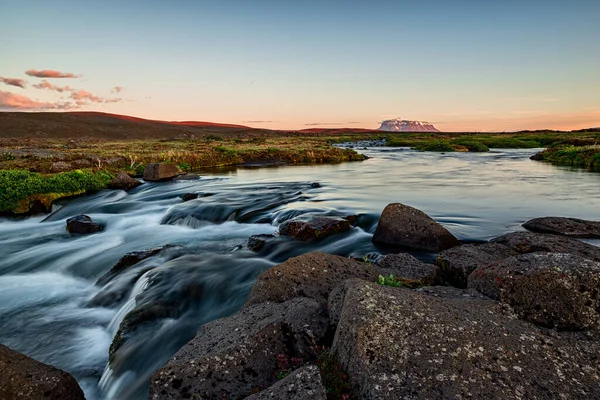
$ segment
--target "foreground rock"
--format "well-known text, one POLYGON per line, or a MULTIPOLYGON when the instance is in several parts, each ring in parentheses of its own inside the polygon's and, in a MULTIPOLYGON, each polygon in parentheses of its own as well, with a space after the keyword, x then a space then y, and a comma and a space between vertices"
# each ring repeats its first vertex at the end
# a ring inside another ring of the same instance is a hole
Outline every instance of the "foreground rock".
POLYGON ((147 181, 160 181, 171 180, 179 175, 178 168, 170 164, 164 163, 155 163, 151 164, 147 164, 144 170, 143 179, 147 181))
POLYGON ((272 268, 260 275, 254 285, 247 301, 245 307, 268 301, 280 303, 298 297, 307 297, 315 300, 321 304, 326 304, 330 292, 340 283, 349 278, 360 278, 372 281, 376 280, 379 272, 372 266, 339 256, 318 252, 314 252, 292 258, 272 268))
POLYGON ((246 400, 327 400, 326 391, 324 387, 318 367, 314 365, 308 365, 294 371, 289 375, 269 388, 264 390, 257 394, 247 397, 246 400))
POLYGON ((0 344, 0 399, 5 400, 85 400, 84 394, 74 378, 68 373, 37 361, 0 344))
POLYGON ((424 263, 408 253, 402 253, 398 254, 389 254, 382 258, 377 264, 381 269, 379 273, 386 276, 392 273, 396 279, 402 281, 404 285, 413 288, 424 286, 434 285, 440 282, 441 274, 440 268, 436 265, 424 263))
POLYGON ((267 242, 272 242, 277 238, 273 235, 269 234, 260 234, 258 235, 253 235, 248 239, 247 246, 249 250, 257 252, 264 248, 267 242))
POLYGON ((200 194, 196 193, 185 193, 182 195, 182 199, 184 203, 185 202, 193 200, 198 198, 200 194))
POLYGON ((578 240, 555 235, 526 232, 516 232, 507 234, 491 240, 492 243, 499 243, 507 246, 520 253, 545 252, 576 254, 589 259, 600 261, 600 248, 578 240))
POLYGON ((494 264, 479 268, 469 276, 468 287, 476 289, 487 296, 511 305, 521 318, 551 328, 573 330, 595 328, 600 324, 600 263, 571 254, 549 253, 533 253, 508 258, 494 264))
POLYGON ((600 221, 591 221, 573 218, 557 217, 544 217, 530 220, 523 224, 523 227, 531 231, 536 232, 553 234, 579 238, 600 238, 600 221))
POLYGON ((125 171, 120 171, 109 183, 107 187, 111 189, 124 190, 129 190, 138 186, 143 183, 135 179, 128 175, 125 171))
POLYGON ((280 235, 289 236, 302 241, 312 241, 321 240, 334 234, 345 232, 351 229, 351 223, 346 219, 337 217, 319 216, 302 216, 282 223, 279 227, 280 235))
POLYGON ((600 342, 597 332, 590 332, 590 338, 578 333, 567 332, 546 334, 531 324, 517 319, 506 305, 469 295, 460 289, 437 287, 414 290, 382 286, 358 280, 348 282, 332 350, 337 352, 354 388, 353 398, 372 399, 505 399, 536 399, 549 398, 582 399, 600 398, 600 365, 598 361, 600 342))
POLYGON ((461 244, 458 239, 442 226, 436 222, 426 214, 421 211, 409 206, 398 203, 392 203, 385 207, 379 221, 377 228, 373 237, 374 242, 387 245, 434 252, 438 252, 461 244))
POLYGON ((186 344, 163 368, 154 373, 151 379, 150 398, 156 400, 191 398, 243 398, 271 386, 275 382, 278 371, 277 356, 282 355, 289 358, 301 358, 303 362, 315 359, 314 348, 326 334, 328 323, 327 317, 323 315, 320 305, 312 299, 298 298, 281 304, 265 303, 245 308, 234 316, 217 320, 201 327, 194 339, 186 344))
POLYGON ((69 233, 76 234, 89 234, 98 232, 103 231, 104 225, 93 221, 92 218, 86 215, 78 215, 67 219, 66 224, 66 228, 69 233))
POLYGON ((503 259, 520 254, 517 251, 505 245, 497 243, 485 243, 483 244, 469 244, 456 247, 444 251, 438 254, 436 264, 442 268, 444 279, 453 285, 462 288, 466 288, 469 275, 479 267, 483 267, 492 263, 496 263, 503 259))

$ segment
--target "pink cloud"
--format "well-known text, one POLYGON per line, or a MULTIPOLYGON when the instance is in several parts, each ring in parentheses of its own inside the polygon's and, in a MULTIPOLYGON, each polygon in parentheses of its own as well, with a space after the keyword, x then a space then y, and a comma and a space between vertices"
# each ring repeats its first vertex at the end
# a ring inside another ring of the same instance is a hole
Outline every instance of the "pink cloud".
POLYGON ((23 88, 25 88, 27 82, 25 80, 16 78, 9 78, 1 77, 0 75, 0 82, 1 82, 7 85, 23 88))
POLYGON ((37 101, 25 96, 8 92, 0 91, 0 108, 11 109, 20 109, 24 110, 31 109, 51 109, 62 108, 66 106, 65 104, 45 102, 41 102, 37 101))
POLYGON ((68 86, 61 87, 52 84, 46 80, 42 80, 42 83, 31 85, 35 88, 40 89, 45 89, 53 91, 56 91, 61 93, 67 91, 72 91, 73 89, 68 86))
POLYGON ((111 93, 120 93, 123 89, 124 91, 124 88, 120 86, 115 86, 111 91, 111 93))
POLYGON ((32 69, 25 72, 27 75, 39 78, 78 78, 82 75, 76 75, 72 73, 66 73, 54 70, 38 70, 32 69))

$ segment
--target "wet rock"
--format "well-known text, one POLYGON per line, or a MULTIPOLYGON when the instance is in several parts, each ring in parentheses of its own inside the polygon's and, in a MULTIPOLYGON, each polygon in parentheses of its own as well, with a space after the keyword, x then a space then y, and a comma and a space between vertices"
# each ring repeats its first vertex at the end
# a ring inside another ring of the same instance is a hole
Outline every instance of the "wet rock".
POLYGON ((486 243, 482 244, 469 244, 455 247, 439 253, 435 263, 441 267, 444 279, 455 286, 463 288, 467 287, 468 276, 476 269, 512 256, 519 254, 516 250, 502 244, 496 243, 486 243))
POLYGON ((290 375, 266 389, 257 394, 247 397, 246 400, 327 400, 326 390, 323 384, 318 366, 312 365, 308 365, 293 371, 290 375))
POLYGON ((378 276, 377 270, 372 266, 339 256, 318 252, 314 252, 292 258, 268 270, 259 276, 253 287, 245 306, 246 307, 268 301, 277 302, 283 302, 296 297, 306 297, 314 299, 321 304, 325 305, 330 292, 341 282, 350 278, 360 278, 375 281, 378 276))
POLYGON ((168 249, 175 249, 180 247, 178 246, 168 244, 163 246, 139 251, 130 252, 126 254, 118 260, 108 272, 98 279, 95 285, 102 286, 109 282, 129 268, 146 259, 154 256, 168 249))
POLYGON ((578 238, 600 238, 600 221, 592 221, 573 218, 557 217, 544 217, 530 220, 523 224, 522 226, 530 231, 542 233, 546 233, 566 236, 578 238))
POLYGON ((577 254, 585 258, 600 261, 600 248, 575 239, 548 234, 544 234, 528 232, 513 232, 491 240, 492 243, 498 243, 503 244, 511 248, 520 253, 547 252, 577 254))
POLYGON ((593 332, 588 336, 575 332, 546 333, 531 324, 516 318, 509 307, 500 303, 472 296, 460 289, 439 287, 426 288, 422 291, 382 286, 353 279, 344 299, 341 316, 332 349, 337 352, 341 365, 345 369, 354 388, 351 398, 372 399, 458 399, 463 398, 486 399, 535 399, 550 398, 581 399, 600 398, 598 353, 600 349, 599 335, 593 332))
POLYGON ((200 179, 200 177, 198 174, 192 173, 188 173, 184 174, 181 174, 174 178, 174 180, 178 181, 195 180, 200 179))
POLYGON ((0 344, 0 399, 5 400, 85 400, 84 394, 74 378, 68 373, 35 360, 0 344))
POLYGON ((67 219, 66 224, 66 228, 69 233, 76 234, 88 234, 103 231, 104 225, 94 222, 89 216, 85 215, 78 215, 67 219))
POLYGON ((337 217, 306 215, 282 223, 279 227, 280 235, 289 236, 302 241, 312 241, 321 240, 334 234, 345 232, 351 229, 351 223, 345 219, 337 217))
POLYGON ((178 168, 170 164, 164 163, 154 163, 150 164, 146 164, 143 175, 143 179, 147 181, 160 181, 171 180, 179 175, 178 168))
POLYGON ((321 184, 317 182, 312 182, 314 183, 311 183, 310 187, 313 188, 321 188, 321 184))
POLYGON ((385 207, 379 221, 377 228, 373 237, 373 242, 387 245, 427 251, 437 252, 460 245, 460 242, 447 230, 423 212, 412 207, 398 203, 392 203, 385 207))
POLYGON ((300 358, 303 362, 315 360, 314 346, 326 335, 328 322, 319 305, 313 300, 305 298, 296 298, 284 303, 264 303, 243 309, 233 316, 216 320, 201 327, 194 339, 189 342, 162 368, 155 372, 151 379, 150 399, 159 400, 189 398, 192 394, 200 398, 244 398, 275 383, 279 367, 277 361, 278 354, 290 358, 300 358))
POLYGON ((257 235, 253 235, 248 239, 247 246, 248 249, 255 252, 259 251, 264 247, 266 243, 275 240, 276 236, 269 234, 261 234, 257 235))
POLYGON ((199 195, 198 193, 184 193, 182 197, 183 201, 185 202, 196 199, 200 196, 199 195))
POLYGON ((138 186, 143 183, 129 176, 125 171, 120 171, 109 183, 107 187, 111 189, 122 190, 128 190, 138 186))
POLYGON ((440 282, 441 272, 440 268, 436 265, 424 263, 408 253, 402 253, 398 254, 389 254, 382 258, 377 264, 382 269, 378 272, 385 277, 392 273, 396 279, 402 281, 405 286, 412 288, 431 285, 434 285, 440 282))
POLYGON ((571 254, 549 253, 532 253, 508 258, 487 266, 478 268, 469 276, 468 283, 469 288, 476 289, 487 296, 510 305, 521 318, 546 327, 564 330, 576 330, 594 328, 600 324, 600 263, 571 254))

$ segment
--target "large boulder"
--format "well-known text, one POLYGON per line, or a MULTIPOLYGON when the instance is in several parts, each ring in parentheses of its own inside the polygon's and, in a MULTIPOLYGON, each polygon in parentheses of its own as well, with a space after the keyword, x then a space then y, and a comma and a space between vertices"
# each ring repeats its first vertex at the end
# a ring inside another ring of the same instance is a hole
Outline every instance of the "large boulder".
POLYGON ((543 217, 533 219, 526 222, 522 226, 527 229, 534 232, 546 233, 566 236, 580 238, 600 238, 600 221, 592 221, 573 218, 557 217, 543 217))
POLYGON ((277 302, 283 302, 298 297, 307 297, 313 299, 322 304, 326 304, 329 293, 340 283, 349 278, 359 278, 374 281, 378 278, 378 271, 373 266, 343 257, 320 252, 314 252, 292 258, 268 270, 259 276, 253 287, 245 306, 248 306, 268 301, 277 302))
POLYGON ((547 253, 532 253, 508 258, 477 269, 469 276, 468 287, 476 289, 487 296, 510 305, 521 318, 546 327, 570 330, 596 328, 600 323, 600 262, 589 260, 573 254, 547 253))
POLYGON ((295 370, 290 374, 267 389, 246 398, 246 400, 327 400, 326 390, 323 384, 318 366, 313 365, 308 365, 295 370))
POLYGON ((264 303, 245 308, 233 316, 216 320, 201 327, 194 339, 189 342, 161 369, 154 373, 151 379, 150 399, 158 400, 189 398, 193 395, 199 398, 243 398, 271 386, 275 381, 281 367, 278 363, 278 356, 308 362, 316 358, 315 349, 325 336, 328 328, 328 320, 318 303, 313 300, 305 298, 297 298, 284 303, 264 303))
POLYGON ((455 286, 466 289, 467 285, 468 276, 476 269, 512 256, 519 255, 517 251, 505 245, 497 243, 486 243, 482 244, 469 244, 455 247, 439 253, 435 263, 442 268, 442 273, 446 281, 455 286))
POLYGON ((66 228, 69 233, 76 234, 87 234, 99 232, 103 231, 104 225, 93 221, 92 218, 86 215, 77 215, 66 220, 66 228))
POLYGON ((0 344, 0 399, 5 400, 85 400, 84 394, 74 378, 69 374, 51 366, 44 364, 0 344))
POLYGON ((351 229, 351 223, 346 219, 337 217, 325 216, 318 216, 311 215, 298 217, 283 223, 279 226, 280 235, 289 236, 302 241, 313 241, 320 240, 337 233, 345 232, 351 229))
POLYGON ((369 399, 457 399, 466 398, 498 400, 511 399, 583 399, 600 398, 599 375, 600 336, 597 331, 589 333, 589 338, 578 332, 554 332, 547 334, 533 325, 518 319, 506 305, 476 296, 459 289, 444 287, 431 287, 415 290, 382 286, 358 280, 353 280, 348 283, 332 350, 337 352, 339 359, 353 386, 352 398, 369 399))
POLYGON ((107 187, 111 189, 124 190, 128 190, 138 186, 143 183, 135 179, 128 175, 125 171, 120 171, 109 183, 107 187))
POLYGON ((434 285, 440 282, 441 275, 439 266, 431 264, 424 263, 408 253, 401 253, 397 254, 388 254, 376 263, 381 268, 379 272, 382 276, 392 274, 396 279, 400 281, 406 286, 413 288, 430 285, 434 285))
POLYGON ((379 223, 373 237, 374 242, 386 245, 433 252, 438 252, 456 246, 460 245, 460 241, 447 230, 423 212, 412 207, 398 203, 392 203, 385 207, 380 218, 379 223))
POLYGON ((589 259, 600 261, 600 247, 594 246, 579 240, 555 235, 526 232, 513 232, 491 240, 490 242, 495 243, 503 244, 522 254, 536 252, 550 252, 576 254, 589 259))
POLYGON ((147 181, 160 181, 171 180, 179 175, 178 168, 170 164, 164 163, 153 163, 146 165, 143 174, 143 179, 147 181))

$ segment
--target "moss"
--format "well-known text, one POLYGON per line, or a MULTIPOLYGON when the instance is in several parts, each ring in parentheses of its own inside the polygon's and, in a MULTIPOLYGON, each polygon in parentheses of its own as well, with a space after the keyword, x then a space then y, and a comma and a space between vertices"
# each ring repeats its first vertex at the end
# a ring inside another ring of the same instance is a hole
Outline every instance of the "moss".
POLYGON ((451 152, 455 151, 454 147, 447 141, 433 141, 421 143, 413 147, 413 149, 421 151, 444 152, 451 152))
POLYGON ((588 168, 596 168, 600 167, 600 145, 578 146, 566 145, 549 148, 537 154, 533 157, 534 159, 548 161, 554 164, 561 165, 567 165, 588 168))

